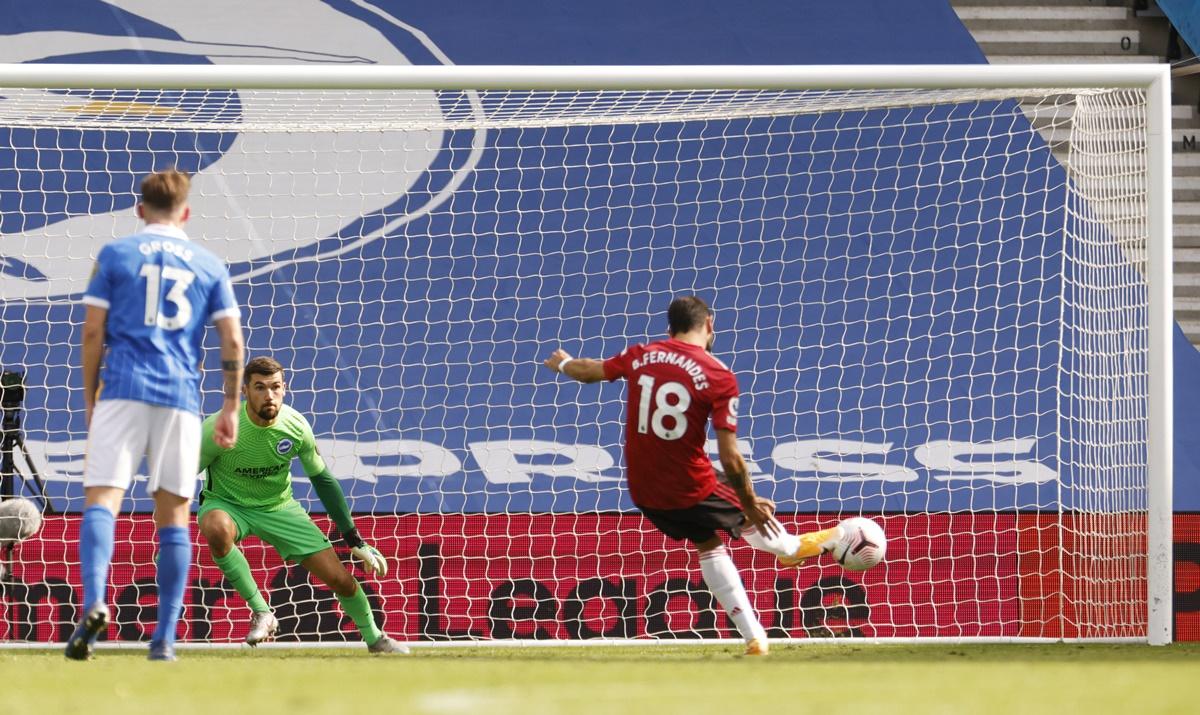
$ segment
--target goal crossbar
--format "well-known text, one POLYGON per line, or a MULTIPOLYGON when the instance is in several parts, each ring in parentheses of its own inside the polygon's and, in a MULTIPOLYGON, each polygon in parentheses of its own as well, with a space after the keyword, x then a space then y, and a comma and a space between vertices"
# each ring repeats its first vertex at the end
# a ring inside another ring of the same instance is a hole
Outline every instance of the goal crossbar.
POLYGON ((119 89, 349 89, 545 90, 789 89, 1008 88, 1146 88, 1170 80, 1168 65, 887 65, 817 66, 795 65, 701 66, 405 66, 356 65, 352 66, 238 65, 0 64, 0 87, 74 88, 92 86, 119 89))

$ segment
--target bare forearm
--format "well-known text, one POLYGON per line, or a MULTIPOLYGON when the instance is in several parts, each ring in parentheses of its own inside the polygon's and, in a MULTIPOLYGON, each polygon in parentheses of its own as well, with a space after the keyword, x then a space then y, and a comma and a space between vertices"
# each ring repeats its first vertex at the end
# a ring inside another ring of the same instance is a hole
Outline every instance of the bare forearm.
POLYGON ((86 311, 82 332, 81 351, 85 405, 90 408, 95 403, 99 386, 100 365, 103 357, 107 315, 107 310, 89 304, 86 311))
POLYGON ((584 358, 572 358, 562 367, 561 372, 571 378, 584 383, 591 383, 603 380, 603 363, 599 360, 584 358))
POLYGON ((722 466, 727 480, 743 504, 753 503, 755 496, 745 461, 740 454, 722 461, 722 466))
POLYGON ((598 360, 583 358, 575 358, 559 347, 543 363, 547 368, 565 375, 579 382, 590 383, 601 381, 605 379, 603 362, 598 360))
POLYGON ((226 402, 239 400, 239 392, 243 371, 242 359, 239 350, 236 354, 231 350, 229 355, 223 348, 221 364, 223 376, 223 394, 226 402))
POLYGON ((232 403, 236 404, 239 400, 239 394, 243 373, 243 365, 244 343, 240 324, 234 319, 225 319, 218 324, 221 340, 221 366, 223 377, 224 397, 227 404, 232 403))
POLYGON ((755 498, 746 463, 740 452, 737 442, 736 434, 730 430, 718 428, 717 433, 718 452, 719 458, 730 486, 734 489, 742 503, 743 507, 754 503, 755 498))
POLYGON ((99 372, 103 349, 103 337, 85 334, 82 349, 83 386, 86 404, 94 404, 99 384, 99 372))

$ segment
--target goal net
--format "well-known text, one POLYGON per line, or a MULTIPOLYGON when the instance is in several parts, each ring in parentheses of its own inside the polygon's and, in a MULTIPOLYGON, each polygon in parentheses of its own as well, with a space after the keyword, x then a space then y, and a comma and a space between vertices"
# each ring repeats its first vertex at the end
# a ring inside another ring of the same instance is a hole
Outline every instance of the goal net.
MULTIPOLYGON (((38 534, 16 546, 5 563, 0 640, 63 641, 81 605, 76 550, 86 437, 78 372, 82 293, 100 246, 139 227, 133 210, 141 177, 167 165, 194 172, 189 235, 228 261, 247 328, 248 357, 271 354, 287 367, 288 402, 310 418, 331 472, 341 479, 363 536, 393 560, 386 579, 360 576, 384 631, 403 640, 736 638, 736 632, 704 587, 693 551, 660 535, 638 514, 623 485, 624 386, 571 384, 540 366, 555 347, 597 358, 664 336, 670 298, 698 294, 716 309, 716 352, 740 380, 739 440, 759 494, 772 498, 791 531, 828 527, 851 514, 875 518, 889 535, 888 561, 867 573, 847 573, 826 557, 792 570, 738 542, 730 551, 773 638, 1151 638, 1153 526, 1170 507, 1152 492, 1153 437, 1170 428, 1151 404, 1152 361, 1169 347, 1150 319, 1154 287, 1170 277, 1152 263, 1155 196, 1150 88, 1045 80, 1050 89, 1007 88, 793 89, 535 89, 518 74, 509 90, 452 83, 451 89, 309 89, 41 87, 0 85, 0 365, 24 373, 25 398, 13 414, 53 507, 38 534)), ((287 641, 340 642, 359 638, 329 591, 252 536, 241 544, 287 641)), ((146 640, 155 620, 152 506, 139 480, 120 519, 110 589, 114 642, 146 640)), ((199 538, 180 636, 194 642, 236 642, 245 635, 250 611, 222 576, 199 538)), ((296 476, 296 497, 332 530, 305 478, 296 476)), ((6 486, 41 505, 34 482, 17 474, 6 486)), ((205 409, 219 406, 219 374, 205 376, 205 409)))

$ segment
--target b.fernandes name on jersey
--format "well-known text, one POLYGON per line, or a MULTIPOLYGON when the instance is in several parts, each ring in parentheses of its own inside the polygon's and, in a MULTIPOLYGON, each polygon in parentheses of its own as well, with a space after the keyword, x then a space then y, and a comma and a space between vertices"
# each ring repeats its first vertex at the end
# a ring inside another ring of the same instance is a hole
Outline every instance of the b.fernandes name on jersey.
POLYGON ((675 365, 683 369, 693 379, 694 389, 700 391, 709 387, 706 375, 702 367, 691 358, 673 352, 662 350, 658 350, 647 353, 640 358, 632 361, 632 370, 636 371, 641 367, 651 364, 664 363, 675 365))

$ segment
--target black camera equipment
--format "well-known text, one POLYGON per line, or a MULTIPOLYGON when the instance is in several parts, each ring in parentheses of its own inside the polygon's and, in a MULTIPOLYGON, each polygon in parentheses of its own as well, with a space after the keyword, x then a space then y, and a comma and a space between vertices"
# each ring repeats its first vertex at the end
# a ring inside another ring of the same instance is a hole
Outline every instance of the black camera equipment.
POLYGON ((18 479, 27 484, 31 479, 45 513, 56 513, 51 501, 47 496, 44 483, 25 444, 21 428, 21 419, 26 390, 24 384, 24 373, 4 369, 0 374, 0 443, 0 501, 20 495, 17 485, 18 479), (23 455, 29 476, 20 471, 16 464, 15 453, 18 448, 23 455))

